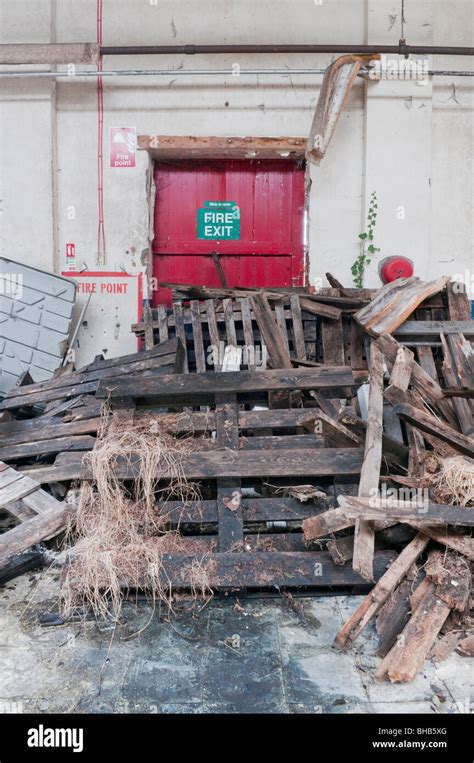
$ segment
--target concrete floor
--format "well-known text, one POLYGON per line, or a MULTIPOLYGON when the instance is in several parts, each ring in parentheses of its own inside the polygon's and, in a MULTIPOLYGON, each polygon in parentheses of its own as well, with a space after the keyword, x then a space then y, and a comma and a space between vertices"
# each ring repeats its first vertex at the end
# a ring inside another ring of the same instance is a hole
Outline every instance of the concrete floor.
POLYGON ((331 648, 333 637, 362 598, 344 596, 317 598, 281 599, 215 597, 199 614, 186 608, 171 622, 162 621, 145 602, 125 604, 122 621, 116 626, 77 621, 57 626, 43 626, 38 620, 48 612, 57 612, 59 589, 57 570, 22 576, 0 589, 0 712, 175 713, 320 713, 453 713, 474 711, 473 661, 456 655, 437 665, 429 660, 413 684, 405 685, 376 684, 370 676, 379 659, 374 657, 376 644, 373 628, 368 628, 349 653, 338 653, 331 648))

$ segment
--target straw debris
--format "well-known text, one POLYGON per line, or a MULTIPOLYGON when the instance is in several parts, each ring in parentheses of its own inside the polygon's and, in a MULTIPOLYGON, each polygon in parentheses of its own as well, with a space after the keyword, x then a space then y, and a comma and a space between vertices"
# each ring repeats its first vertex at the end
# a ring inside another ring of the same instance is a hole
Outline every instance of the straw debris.
MULTIPOLYGON (((93 482, 82 484, 74 531, 69 532, 70 562, 63 581, 63 609, 66 617, 79 610, 91 610, 99 618, 118 618, 126 589, 145 589, 153 601, 159 600, 171 608, 173 594, 163 563, 164 555, 172 553, 188 553, 189 549, 178 528, 169 529, 166 506, 169 499, 181 501, 184 509, 188 501, 200 499, 198 485, 187 480, 182 465, 182 457, 194 449, 192 437, 178 438, 168 430, 164 431, 159 427, 159 415, 149 414, 137 418, 112 411, 106 406, 95 449, 85 455, 85 459, 93 474, 93 482), (117 464, 125 462, 137 469, 137 477, 129 483, 119 480, 116 475, 117 464)), ((193 594, 197 597, 212 596, 204 565, 197 560, 191 570, 193 594)))

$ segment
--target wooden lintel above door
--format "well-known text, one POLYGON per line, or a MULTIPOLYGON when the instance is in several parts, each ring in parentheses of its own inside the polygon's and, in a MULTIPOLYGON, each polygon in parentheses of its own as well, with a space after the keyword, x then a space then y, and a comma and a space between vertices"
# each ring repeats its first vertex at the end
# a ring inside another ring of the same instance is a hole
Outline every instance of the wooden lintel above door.
POLYGON ((159 161, 201 159, 286 159, 292 162, 304 159, 308 139, 301 137, 234 137, 143 135, 138 135, 138 149, 148 151, 152 159, 159 161))

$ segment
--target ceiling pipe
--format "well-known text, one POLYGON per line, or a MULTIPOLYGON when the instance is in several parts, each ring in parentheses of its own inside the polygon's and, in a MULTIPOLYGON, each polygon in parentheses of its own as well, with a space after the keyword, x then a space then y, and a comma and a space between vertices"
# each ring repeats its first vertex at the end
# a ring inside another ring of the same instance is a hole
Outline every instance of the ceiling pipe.
POLYGON ((164 55, 231 54, 320 54, 324 53, 371 54, 391 54, 408 56, 413 55, 437 55, 470 56, 474 55, 474 47, 438 46, 428 46, 408 45, 401 39, 398 45, 314 45, 310 44, 274 45, 183 45, 171 46, 167 45, 149 46, 140 45, 136 46, 100 46, 100 55, 164 55))
MULTIPOLYGON (((37 71, 23 70, 19 71, 9 70, 0 71, 0 79, 9 78, 54 78, 65 79, 72 83, 84 79, 95 78, 100 75, 104 77, 157 76, 175 77, 180 76, 205 76, 214 75, 232 77, 232 71, 228 69, 211 70, 203 69, 155 70, 157 69, 145 70, 123 69, 125 70, 105 70, 101 71, 95 70, 86 71, 76 70, 73 75, 66 71, 37 71)), ((239 71, 239 77, 243 76, 278 75, 286 76, 303 75, 323 75, 327 70, 322 68, 314 69, 286 69, 243 69, 239 71)), ((472 70, 428 70, 422 72, 424 76, 474 77, 474 69, 472 70)), ((363 69, 358 76, 366 76, 367 72, 363 69)), ((412 78, 408 77, 399 78, 416 81, 416 76, 412 78)))

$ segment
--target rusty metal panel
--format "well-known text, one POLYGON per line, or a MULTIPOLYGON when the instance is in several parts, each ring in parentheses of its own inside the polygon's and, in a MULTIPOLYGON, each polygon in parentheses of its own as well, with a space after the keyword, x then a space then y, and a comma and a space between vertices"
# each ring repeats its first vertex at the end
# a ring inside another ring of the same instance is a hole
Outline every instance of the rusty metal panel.
MULTIPOLYGON (((213 286, 221 285, 211 254, 216 251, 220 257, 223 270, 229 286, 279 286, 302 285, 304 277, 304 171, 296 164, 282 160, 223 160, 225 161, 187 162, 155 165, 156 200, 154 221, 155 237, 153 244, 154 260, 154 276, 160 281, 202 284, 213 286), (237 206, 240 219, 240 236, 230 240, 224 236, 205 240, 198 234, 198 210, 218 202, 232 202, 237 206)), ((169 294, 162 290, 155 293, 155 304, 169 301, 169 294)))

